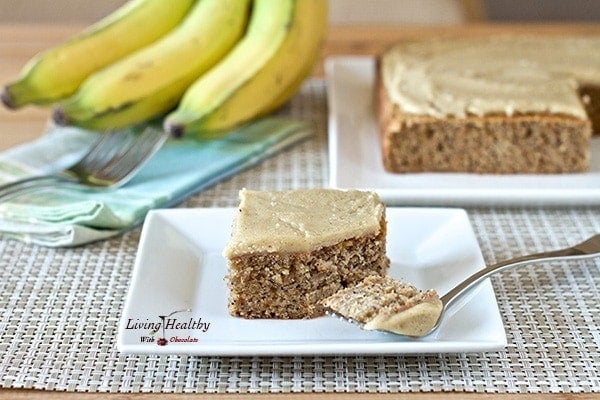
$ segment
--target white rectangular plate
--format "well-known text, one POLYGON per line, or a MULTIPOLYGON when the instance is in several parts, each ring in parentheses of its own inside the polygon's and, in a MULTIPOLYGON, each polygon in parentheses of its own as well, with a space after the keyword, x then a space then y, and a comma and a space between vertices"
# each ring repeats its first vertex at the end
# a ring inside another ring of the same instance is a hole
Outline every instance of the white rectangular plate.
POLYGON ((326 76, 328 88, 330 186, 340 188, 362 188, 376 191, 388 205, 499 205, 531 206, 576 205, 600 205, 600 137, 594 137, 591 142, 591 165, 588 173, 551 175, 484 175, 457 173, 392 174, 385 171, 382 164, 377 125, 374 110, 374 96, 375 64, 373 59, 368 57, 334 57, 326 61, 326 76))
MULTIPOLYGON (((227 311, 226 262, 221 253, 229 238, 235 209, 208 208, 200 209, 151 210, 144 224, 131 284, 119 328, 118 349, 124 353, 153 354, 236 355, 357 354, 435 353, 444 352, 476 352, 502 349, 506 344, 504 329, 491 285, 487 280, 458 306, 435 334, 418 340, 403 339, 391 334, 363 331, 353 325, 328 317, 305 320, 247 320, 230 316, 227 311), (160 338, 166 339, 166 346, 157 345, 160 338)), ((388 254, 391 260, 390 275, 413 283, 420 288, 436 288, 442 295, 460 280, 483 266, 484 262, 466 213, 461 209, 388 208, 388 254)))

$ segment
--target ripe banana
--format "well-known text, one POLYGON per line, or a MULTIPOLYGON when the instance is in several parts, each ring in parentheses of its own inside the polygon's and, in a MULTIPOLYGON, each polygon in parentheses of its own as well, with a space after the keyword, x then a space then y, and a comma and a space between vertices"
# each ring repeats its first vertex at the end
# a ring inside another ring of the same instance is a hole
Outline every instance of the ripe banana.
MULTIPOLYGON (((272 64, 279 65, 278 71, 285 71, 290 75, 286 85, 281 85, 280 90, 276 91, 277 95, 269 102, 265 106, 263 110, 257 115, 265 115, 279 108, 293 96, 304 81, 312 72, 319 57, 322 42, 326 33, 328 17, 327 3, 325 1, 313 0, 304 0, 312 2, 313 11, 303 13, 304 17, 301 24, 303 27, 296 31, 296 40, 301 40, 302 43, 297 45, 290 44, 289 48, 296 48, 295 57, 293 56, 286 60, 274 60, 272 64)), ((275 73, 266 71, 263 75, 263 78, 267 78, 275 73)), ((285 58, 285 52, 279 55, 285 58)), ((302 18, 299 13, 296 18, 302 18)))
POLYGON ((249 0, 199 0, 180 26, 158 41, 97 72, 84 81, 79 90, 55 109, 54 116, 56 122, 60 124, 70 123, 92 129, 103 129, 118 128, 144 121, 166 112, 174 108, 189 85, 223 58, 239 40, 246 29, 250 5, 249 0))
POLYGON ((79 86, 87 76, 126 55, 155 41, 177 26, 186 15, 196 0, 133 0, 85 31, 67 41, 36 56, 24 67, 18 80, 6 86, 1 96, 3 102, 10 108, 18 108, 27 104, 48 104, 71 95, 79 86))
POLYGON ((248 32, 231 53, 212 69, 197 80, 186 92, 178 108, 167 116, 164 124, 165 130, 174 136, 190 134, 202 139, 218 137, 227 129, 276 108, 289 98, 311 69, 318 52, 326 25, 326 0, 255 0, 248 32))

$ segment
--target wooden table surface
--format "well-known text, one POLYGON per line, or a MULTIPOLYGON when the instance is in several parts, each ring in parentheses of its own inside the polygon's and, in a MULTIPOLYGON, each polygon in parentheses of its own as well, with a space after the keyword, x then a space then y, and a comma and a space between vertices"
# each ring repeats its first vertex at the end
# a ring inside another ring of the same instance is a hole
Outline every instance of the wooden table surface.
MULTIPOLYGON (((445 35, 465 36, 501 33, 577 34, 600 34, 600 24, 574 25, 500 25, 479 24, 443 27, 413 27, 335 26, 331 28, 323 49, 323 58, 333 55, 375 55, 399 40, 445 35)), ((15 78, 26 61, 36 53, 68 37, 83 27, 74 25, 67 26, 57 25, 0 25, 0 83, 3 84, 15 78)), ((0 106, 0 150, 34 139, 42 133, 50 112, 48 108, 28 107, 13 112, 0 106)), ((566 400, 572 399, 583 400, 600 398, 599 394, 556 394, 546 395, 534 394, 512 395, 508 394, 421 393, 390 394, 370 394, 366 397, 373 400, 393 398, 402 399, 426 399, 430 398, 459 399, 520 399, 535 400, 548 398, 566 400)), ((109 396, 105 394, 48 392, 29 390, 0 389, 0 400, 11 399, 17 400, 28 399, 103 399, 107 397, 117 400, 133 399, 144 400, 165 397, 172 400, 189 399, 195 395, 113 394, 109 396)), ((332 394, 317 393, 313 394, 294 394, 244 395, 243 398, 295 399, 323 399, 332 397, 332 394)), ((213 398, 224 400, 243 397, 239 395, 222 394, 224 395, 202 395, 203 398, 213 398)), ((345 394, 339 393, 334 398, 355 398, 357 394, 345 394)), ((315 75, 322 76, 323 67, 321 62, 315 69, 315 75)))

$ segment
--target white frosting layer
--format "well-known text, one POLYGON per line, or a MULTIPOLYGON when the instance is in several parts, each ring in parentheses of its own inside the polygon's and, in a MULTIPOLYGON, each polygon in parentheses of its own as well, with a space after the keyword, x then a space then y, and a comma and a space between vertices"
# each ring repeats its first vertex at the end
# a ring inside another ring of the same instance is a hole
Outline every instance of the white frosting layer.
POLYGON ((505 36, 495 37, 460 39, 440 39, 402 43, 389 51, 382 57, 382 79, 391 99, 403 112, 438 117, 464 117, 468 115, 482 116, 488 114, 545 113, 570 115, 582 119, 588 118, 577 90, 580 83, 600 84, 600 37, 577 37, 505 36))

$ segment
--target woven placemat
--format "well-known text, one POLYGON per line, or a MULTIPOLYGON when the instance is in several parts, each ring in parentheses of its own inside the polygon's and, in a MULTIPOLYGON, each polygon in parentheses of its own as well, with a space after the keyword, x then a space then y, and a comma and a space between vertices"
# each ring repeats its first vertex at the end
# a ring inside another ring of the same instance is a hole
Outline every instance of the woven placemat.
MULTIPOLYGON (((253 357, 124 356, 116 350, 117 327, 128 287, 141 230, 135 229, 118 238, 73 249, 50 249, 8 240, 0 241, 0 383, 1 387, 98 392, 205 392, 209 393, 306 392, 375 392, 448 391, 534 393, 565 392, 600 392, 600 261, 551 263, 507 272, 492 279, 508 338, 507 348, 501 352, 407 356, 253 357)), ((326 105, 324 83, 318 79, 306 83, 300 92, 282 112, 313 123, 317 134, 311 139, 185 201, 180 207, 227 207, 236 205, 239 188, 281 189, 325 186, 327 174, 326 105)), ((572 244, 600 229, 600 208, 553 209, 482 209, 467 210, 486 261, 493 262, 520 254, 572 244)))

